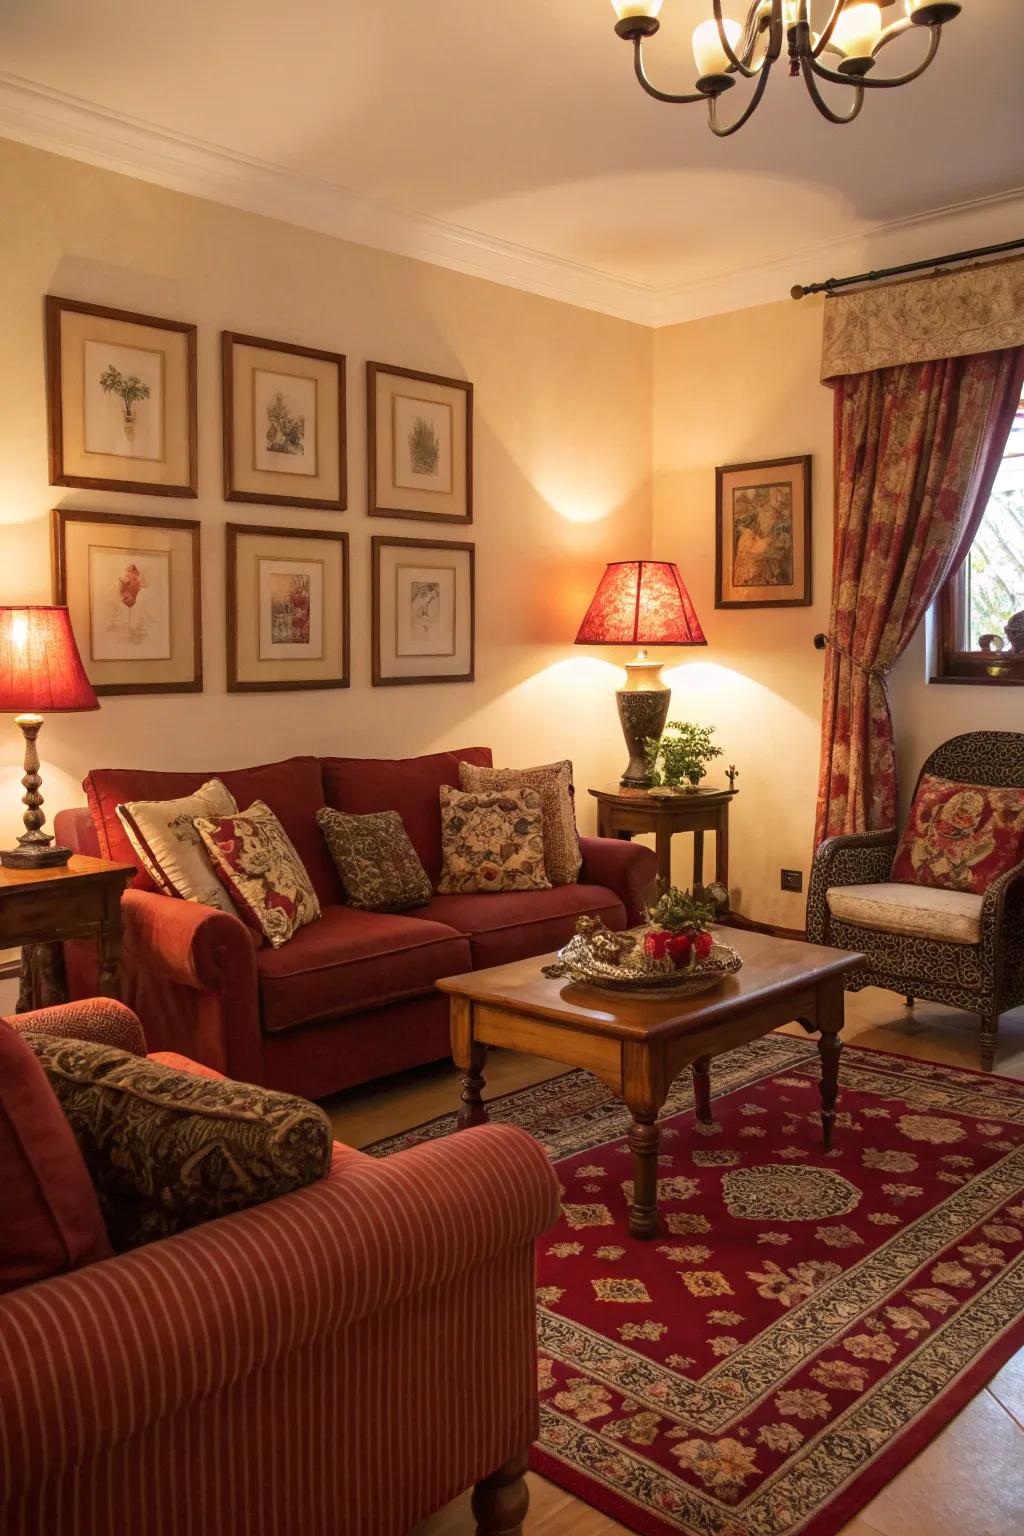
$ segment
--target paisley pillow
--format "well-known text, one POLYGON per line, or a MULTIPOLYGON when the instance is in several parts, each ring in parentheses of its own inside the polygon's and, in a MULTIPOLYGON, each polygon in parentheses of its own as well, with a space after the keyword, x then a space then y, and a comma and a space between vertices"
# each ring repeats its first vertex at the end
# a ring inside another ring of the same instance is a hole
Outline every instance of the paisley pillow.
POLYGON ((401 912, 428 904, 433 894, 432 887, 398 812, 391 810, 354 816, 325 806, 315 814, 342 881, 348 903, 359 909, 381 912, 401 912))
POLYGON ((935 887, 981 895, 998 876, 1024 860, 1024 788, 1002 788, 956 782, 925 774, 917 790, 908 823, 896 855, 890 878, 893 882, 935 887))
POLYGON ((541 796, 536 789, 464 792, 449 786, 440 787, 443 867, 438 889, 440 894, 541 889, 551 888, 545 869, 543 822, 541 796))
POLYGON ((321 917, 321 908, 307 871, 276 815, 264 802, 256 800, 246 811, 218 818, 196 818, 195 825, 240 915, 249 926, 262 932, 274 948, 279 948, 301 927, 321 917))
POLYGON ((537 791, 541 798, 546 871, 551 884, 557 886, 575 882, 582 868, 582 858, 574 813, 574 795, 571 760, 562 761, 524 769, 495 769, 461 762, 459 766, 461 789, 469 791, 529 788, 537 791))

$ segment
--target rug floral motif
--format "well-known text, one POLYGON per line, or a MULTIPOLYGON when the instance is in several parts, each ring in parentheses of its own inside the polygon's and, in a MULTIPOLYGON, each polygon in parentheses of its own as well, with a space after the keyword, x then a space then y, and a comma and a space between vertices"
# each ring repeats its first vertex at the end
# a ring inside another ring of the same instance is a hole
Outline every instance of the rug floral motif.
MULTIPOLYGON (((627 1234, 632 1162, 624 1139, 629 1117, 601 1083, 577 1071, 496 1102, 491 1119, 524 1126, 555 1157, 562 1190, 562 1219, 538 1244, 539 1379, 543 1427, 531 1459, 536 1470, 636 1531, 654 1536, 831 1536, 943 1427, 1024 1341, 1024 1084, 861 1049, 846 1049, 833 1150, 825 1154, 820 1137, 817 1051, 811 1042, 775 1034, 714 1062, 714 1124, 695 1123, 689 1082, 678 1082, 662 1119, 658 1237, 642 1243, 627 1234)), ((451 1116, 420 1129, 420 1139, 451 1132, 451 1116)), ((397 1138, 372 1149, 382 1156, 404 1142, 397 1138)))

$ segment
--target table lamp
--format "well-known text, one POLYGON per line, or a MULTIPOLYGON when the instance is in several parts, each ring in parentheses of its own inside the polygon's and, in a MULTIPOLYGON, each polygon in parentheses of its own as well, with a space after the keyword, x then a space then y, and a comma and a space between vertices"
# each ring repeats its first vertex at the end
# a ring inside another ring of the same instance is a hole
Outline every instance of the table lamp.
POLYGON ((98 700, 87 677, 76 644, 67 607, 60 606, 0 607, 0 712, 15 712, 15 721, 25 737, 24 777, 25 833, 18 839, 18 847, 0 851, 0 864, 8 868, 31 869, 65 866, 72 850, 53 845, 52 836, 41 831, 45 821, 36 740, 43 723, 43 712, 68 712, 98 709, 98 700))
POLYGON ((608 563, 576 637, 575 644, 604 645, 639 645, 638 657, 626 664, 626 683, 616 694, 621 725, 630 757, 620 782, 623 787, 647 788, 652 783, 643 751, 647 738, 660 738, 667 720, 671 691, 661 675, 661 662, 649 660, 646 645, 703 646, 707 643, 681 575, 675 563, 643 560, 608 563))

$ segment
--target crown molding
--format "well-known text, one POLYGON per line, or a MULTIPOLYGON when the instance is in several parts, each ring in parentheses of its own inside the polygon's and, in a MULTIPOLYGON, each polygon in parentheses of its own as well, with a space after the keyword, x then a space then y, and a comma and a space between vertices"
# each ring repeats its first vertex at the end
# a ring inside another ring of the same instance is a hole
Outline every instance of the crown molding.
POLYGON ((795 281, 818 281, 826 264, 836 273, 924 258, 945 245, 952 249, 1014 238, 1024 226, 1024 187, 865 229, 857 235, 805 246, 772 261, 720 272, 660 290, 442 221, 405 212, 362 198, 348 189, 136 120, 0 71, 0 136, 191 195, 656 329, 784 298, 795 281))

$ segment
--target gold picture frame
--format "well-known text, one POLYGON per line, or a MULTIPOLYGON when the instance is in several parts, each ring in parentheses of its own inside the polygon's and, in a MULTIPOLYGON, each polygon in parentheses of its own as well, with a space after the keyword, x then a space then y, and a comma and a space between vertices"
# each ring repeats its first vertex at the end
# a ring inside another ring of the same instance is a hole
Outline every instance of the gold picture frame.
POLYGON ((716 608, 772 608, 810 606, 812 601, 812 539, 811 458, 810 454, 716 468, 716 608))
POLYGON ((347 688, 350 684, 349 546, 347 532, 235 524, 226 525, 227 692, 266 692, 347 688))
POLYGON ((466 524, 473 522, 473 386, 469 381, 372 362, 367 364, 368 515, 372 516, 466 524))
POLYGON ((464 542, 375 535, 371 542, 372 646, 372 685, 381 686, 473 681, 475 676, 475 544, 464 542))

